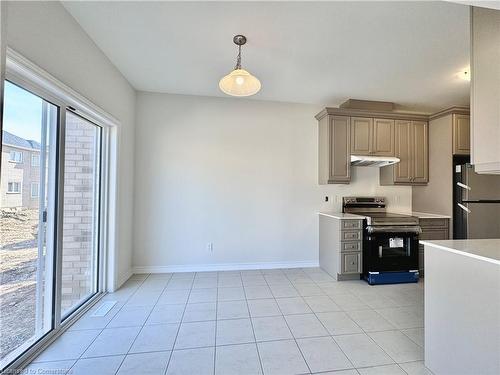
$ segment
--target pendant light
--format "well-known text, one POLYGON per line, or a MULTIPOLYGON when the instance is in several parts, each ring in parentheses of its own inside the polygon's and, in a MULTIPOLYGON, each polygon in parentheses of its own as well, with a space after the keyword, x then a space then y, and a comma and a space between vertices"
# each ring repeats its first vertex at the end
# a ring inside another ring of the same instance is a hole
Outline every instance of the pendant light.
POLYGON ((236 65, 234 70, 220 80, 219 84, 219 88, 225 93, 232 96, 242 97, 254 95, 261 89, 261 82, 247 71, 241 68, 241 46, 245 44, 248 39, 242 35, 237 35, 233 38, 233 42, 238 46, 238 53, 236 65))

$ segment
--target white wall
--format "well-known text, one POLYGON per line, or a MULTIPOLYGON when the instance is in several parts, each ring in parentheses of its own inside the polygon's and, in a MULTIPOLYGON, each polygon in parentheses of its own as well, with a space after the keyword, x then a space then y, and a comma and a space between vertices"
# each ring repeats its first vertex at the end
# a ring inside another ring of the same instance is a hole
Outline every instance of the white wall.
POLYGON ((59 2, 43 2, 8 2, 7 11, 7 44, 11 47, 67 85, 93 102, 120 120, 121 124, 118 139, 118 191, 117 256, 114 264, 118 272, 115 276, 115 285, 124 281, 130 274, 132 247, 132 216, 134 145, 135 91, 120 73, 67 12, 59 2))
POLYGON ((318 263, 318 218, 316 212, 323 209, 340 209, 340 203, 324 203, 324 196, 367 195, 381 194, 388 197, 394 211, 409 211, 411 207, 411 187, 379 187, 378 182, 378 169, 354 167, 353 182, 349 185, 321 186, 317 184, 317 123, 314 116, 321 108, 315 106, 239 99, 231 99, 145 93, 137 94, 134 243, 133 264, 135 271, 156 271, 250 266, 260 262, 275 265, 310 265, 318 263), (213 243, 213 254, 206 248, 209 242, 213 243))

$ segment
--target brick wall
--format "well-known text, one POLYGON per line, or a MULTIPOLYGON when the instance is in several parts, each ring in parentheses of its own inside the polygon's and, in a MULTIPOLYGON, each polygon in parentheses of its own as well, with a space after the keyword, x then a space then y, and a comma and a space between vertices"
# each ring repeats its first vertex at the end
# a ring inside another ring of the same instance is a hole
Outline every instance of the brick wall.
POLYGON ((95 243, 93 235, 94 231, 94 203, 96 156, 96 127, 73 115, 67 115, 65 154, 64 221, 63 226, 63 260, 62 283, 62 312, 76 304, 83 298, 93 292, 93 272, 95 272, 95 265, 93 260, 95 243))

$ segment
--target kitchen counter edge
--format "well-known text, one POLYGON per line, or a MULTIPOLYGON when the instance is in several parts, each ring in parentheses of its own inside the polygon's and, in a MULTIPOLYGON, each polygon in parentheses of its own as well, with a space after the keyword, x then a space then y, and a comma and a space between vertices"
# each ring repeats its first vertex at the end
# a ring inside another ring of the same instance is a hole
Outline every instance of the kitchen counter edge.
POLYGON ((457 240, 421 241, 419 242, 425 246, 429 246, 438 249, 462 255, 481 260, 500 265, 500 239, 471 239, 469 240, 457 240))
POLYGON ((318 212, 318 215, 325 216, 341 220, 361 220, 365 219, 365 216, 347 213, 337 212, 318 212))

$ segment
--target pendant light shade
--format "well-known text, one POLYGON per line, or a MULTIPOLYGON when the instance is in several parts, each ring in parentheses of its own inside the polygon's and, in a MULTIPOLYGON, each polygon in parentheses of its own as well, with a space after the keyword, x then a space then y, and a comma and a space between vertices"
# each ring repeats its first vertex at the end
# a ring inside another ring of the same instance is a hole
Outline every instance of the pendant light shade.
POLYGON ((241 46, 246 43, 246 37, 242 35, 238 35, 233 38, 234 43, 238 45, 239 50, 237 58, 237 62, 234 70, 220 80, 219 84, 219 88, 225 93, 232 96, 242 97, 254 95, 261 90, 261 82, 247 71, 241 68, 241 46))
POLYGON ((236 96, 250 96, 256 94, 261 88, 261 83, 257 78, 253 76, 247 71, 243 69, 235 69, 230 73, 222 78, 219 83, 220 89, 225 93, 229 95, 236 96))

